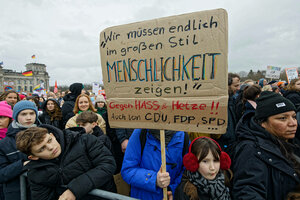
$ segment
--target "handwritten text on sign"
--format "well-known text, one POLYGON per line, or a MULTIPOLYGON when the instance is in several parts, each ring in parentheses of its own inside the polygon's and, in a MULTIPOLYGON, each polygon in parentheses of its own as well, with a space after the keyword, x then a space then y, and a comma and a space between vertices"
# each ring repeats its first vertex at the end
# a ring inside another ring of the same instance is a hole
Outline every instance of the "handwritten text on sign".
POLYGON ((149 128, 194 131, 201 132, 224 133, 227 125, 227 57, 228 41, 227 14, 224 9, 205 11, 119 26, 108 28, 101 32, 100 39, 100 47, 103 78, 105 90, 108 98, 108 104, 110 124, 114 127, 149 128))

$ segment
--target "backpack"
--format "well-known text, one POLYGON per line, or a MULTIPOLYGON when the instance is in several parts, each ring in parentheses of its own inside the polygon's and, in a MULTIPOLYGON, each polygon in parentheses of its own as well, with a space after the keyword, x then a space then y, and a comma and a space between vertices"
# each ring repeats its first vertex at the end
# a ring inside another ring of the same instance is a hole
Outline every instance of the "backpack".
MULTIPOLYGON (((147 133, 147 129, 142 129, 140 135, 141 152, 141 156, 142 158, 144 147, 145 147, 147 136, 146 138, 147 133)), ((185 154, 188 153, 189 149, 189 136, 185 131, 184 134, 185 132, 184 140, 184 144, 182 153, 182 157, 184 157, 185 154)))

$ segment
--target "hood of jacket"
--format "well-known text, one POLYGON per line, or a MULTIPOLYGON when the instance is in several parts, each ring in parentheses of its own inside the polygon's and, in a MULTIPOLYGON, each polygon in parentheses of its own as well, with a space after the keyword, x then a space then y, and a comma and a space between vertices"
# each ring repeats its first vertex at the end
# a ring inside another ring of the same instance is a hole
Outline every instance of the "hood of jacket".
POLYGON ((236 134, 238 139, 240 140, 247 139, 257 141, 258 137, 259 138, 266 140, 273 139, 273 136, 269 133, 260 125, 256 122, 255 122, 254 118, 255 112, 250 112, 246 114, 245 114, 238 123, 236 129, 236 134))
POLYGON ((55 99, 47 99, 47 100, 43 102, 42 107, 41 107, 44 112, 46 112, 47 102, 51 100, 52 101, 57 105, 60 110, 61 110, 60 106, 57 100, 55 99))
POLYGON ((66 94, 63 98, 63 99, 66 103, 66 101, 71 101, 75 102, 77 97, 78 96, 80 95, 74 95, 76 94, 68 93, 70 94, 66 94))

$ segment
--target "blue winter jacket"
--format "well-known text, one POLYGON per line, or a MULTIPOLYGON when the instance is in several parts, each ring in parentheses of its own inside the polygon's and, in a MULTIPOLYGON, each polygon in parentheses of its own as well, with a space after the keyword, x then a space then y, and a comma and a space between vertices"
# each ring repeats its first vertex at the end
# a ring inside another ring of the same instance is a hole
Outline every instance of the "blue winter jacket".
MULTIPOLYGON (((141 129, 135 129, 130 138, 128 144, 125 154, 122 167, 121 174, 123 178, 127 183, 131 185, 131 197, 148 200, 154 199, 161 200, 163 197, 163 190, 156 186, 156 181, 157 173, 160 169, 161 165, 161 154, 160 141, 154 138, 154 136, 148 132, 147 133, 145 146, 143 152, 142 159, 141 156, 141 152, 140 137, 141 129)), ((174 135, 169 143, 166 147, 166 167, 171 179, 169 187, 174 195, 176 187, 179 185, 184 169, 182 162, 182 154, 184 143, 184 137, 185 133, 181 131, 177 131, 174 135)))
POLYGON ((10 123, 7 133, 6 137, 0 141, 0 183, 3 184, 3 190, 5 199, 10 200, 18 200, 21 198, 20 193, 20 181, 19 177, 23 171, 23 162, 27 160, 27 156, 23 153, 16 149, 16 142, 15 138, 16 134, 21 131, 26 129, 15 128, 14 129, 10 123))

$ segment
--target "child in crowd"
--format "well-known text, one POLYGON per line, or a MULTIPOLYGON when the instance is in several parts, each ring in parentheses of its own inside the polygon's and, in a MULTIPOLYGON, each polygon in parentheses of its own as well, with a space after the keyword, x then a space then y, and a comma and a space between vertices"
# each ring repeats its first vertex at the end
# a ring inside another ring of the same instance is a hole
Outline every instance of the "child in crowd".
POLYGON ((5 138, 0 141, 0 183, 3 184, 3 192, 6 200, 18 200, 21 198, 20 191, 20 181, 19 177, 23 172, 23 166, 29 162, 26 155, 20 152, 16 148, 16 142, 15 137, 17 133, 28 128, 37 126, 37 113, 38 113, 36 105, 32 102, 26 100, 17 102, 13 109, 13 121, 9 126, 5 138))
POLYGON ((175 131, 165 130, 166 163, 166 172, 161 172, 161 155, 160 134, 160 130, 148 129, 135 129, 130 137, 125 154, 121 171, 121 174, 125 182, 127 182, 131 187, 130 195, 135 198, 142 199, 163 199, 163 188, 167 188, 169 199, 171 199, 174 194, 176 188, 180 182, 184 168, 182 163, 183 155, 188 151, 185 148, 185 144, 187 140, 187 147, 189 142, 187 134, 181 131, 175 131), (141 134, 145 134, 142 137, 146 139, 141 139, 141 134))
POLYGON ((86 131, 86 133, 95 135, 96 137, 100 136, 104 134, 100 127, 96 125, 98 125, 98 118, 97 114, 91 111, 84 111, 80 113, 76 119, 76 123, 79 127, 83 127, 86 131))
POLYGON ((0 104, 0 140, 4 138, 6 135, 7 129, 10 124, 12 121, 12 116, 13 112, 10 105, 5 101, 1 101, 0 104))
POLYGON ((11 105, 12 109, 14 105, 19 101, 20 101, 20 98, 17 92, 13 90, 8 90, 10 91, 5 91, 4 93, 0 95, 0 101, 7 101, 8 104, 11 105))
POLYGON ((225 185, 225 177, 220 168, 223 170, 229 170, 231 164, 231 160, 227 153, 223 152, 220 147, 218 143, 214 140, 208 137, 198 137, 191 142, 189 149, 189 153, 184 156, 183 162, 186 169, 182 177, 181 183, 177 188, 173 199, 183 200, 214 199, 223 200, 227 200, 231 199, 229 192, 229 190, 225 185))
MULTIPOLYGON (((97 114, 91 111, 85 111, 81 113, 80 113, 76 119, 76 123, 77 123, 79 127, 83 127, 84 128, 86 133, 89 134, 91 134, 95 136, 100 138, 108 149, 111 151, 112 151, 111 143, 110 139, 106 136, 98 125, 98 118, 97 114)), ((71 129, 72 131, 72 128, 71 129)))
POLYGON ((107 112, 107 108, 106 101, 103 95, 98 95, 95 100, 95 108, 97 109, 97 113, 101 115, 104 119, 105 116, 104 116, 107 112))
MULTIPOLYGON (((12 121, 12 113, 13 113, 10 105, 5 101, 1 101, 0 104, 0 140, 4 138, 6 135, 7 129, 9 125, 12 121)), ((4 200, 3 187, 1 183, 0 186, 0 200, 4 200)))
POLYGON ((111 154, 104 144, 94 136, 89 134, 83 134, 67 129, 63 131, 50 125, 42 125, 39 127, 34 127, 18 133, 16 137, 16 145, 19 150, 27 155, 31 161, 24 167, 28 170, 28 178, 30 185, 32 200, 51 200, 55 199, 64 200, 73 200, 77 199, 86 200, 98 199, 98 198, 87 194, 92 190, 97 188, 108 191, 116 192, 116 187, 113 178, 113 174, 116 168, 115 162, 111 154))

